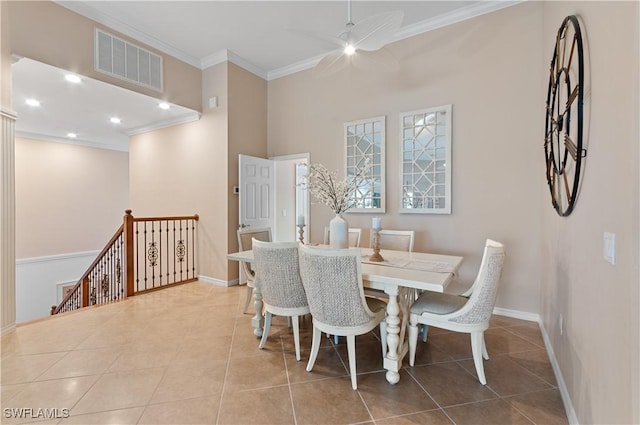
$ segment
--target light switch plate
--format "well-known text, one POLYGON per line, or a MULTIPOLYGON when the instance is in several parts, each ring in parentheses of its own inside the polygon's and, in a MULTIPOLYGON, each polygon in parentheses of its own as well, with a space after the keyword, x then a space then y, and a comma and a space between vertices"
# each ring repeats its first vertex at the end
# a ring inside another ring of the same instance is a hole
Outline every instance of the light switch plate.
POLYGON ((615 264, 615 256, 616 250, 615 235, 614 233, 604 232, 603 245, 603 255, 605 260, 611 264, 615 264))

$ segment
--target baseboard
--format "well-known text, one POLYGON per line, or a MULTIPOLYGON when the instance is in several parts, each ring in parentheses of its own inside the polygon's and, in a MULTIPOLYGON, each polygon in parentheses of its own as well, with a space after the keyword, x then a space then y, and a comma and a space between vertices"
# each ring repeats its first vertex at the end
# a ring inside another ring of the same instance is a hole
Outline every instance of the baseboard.
POLYGON ((230 281, 223 280, 206 276, 202 275, 198 275, 197 277, 199 281, 206 283, 212 284, 218 286, 230 287, 231 286, 238 285, 238 280, 237 278, 230 281))
POLYGON ((569 423, 573 425, 578 425, 579 423, 577 416, 570 397, 558 363, 547 333, 541 320, 538 321, 545 345, 554 373, 565 409, 569 423))
POLYGON ((498 307, 494 307, 493 314, 529 321, 540 323, 540 318, 539 314, 526 312, 515 310, 507 309, 498 307))

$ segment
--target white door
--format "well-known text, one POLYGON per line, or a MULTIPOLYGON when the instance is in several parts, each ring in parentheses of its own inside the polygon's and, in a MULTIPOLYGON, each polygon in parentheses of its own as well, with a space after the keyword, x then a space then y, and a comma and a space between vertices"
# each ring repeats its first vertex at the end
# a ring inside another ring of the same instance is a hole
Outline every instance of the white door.
POLYGON ((269 227, 273 229, 274 225, 274 211, 275 189, 274 164, 271 160, 243 155, 239 155, 239 226, 242 228, 247 227, 258 228, 269 227))

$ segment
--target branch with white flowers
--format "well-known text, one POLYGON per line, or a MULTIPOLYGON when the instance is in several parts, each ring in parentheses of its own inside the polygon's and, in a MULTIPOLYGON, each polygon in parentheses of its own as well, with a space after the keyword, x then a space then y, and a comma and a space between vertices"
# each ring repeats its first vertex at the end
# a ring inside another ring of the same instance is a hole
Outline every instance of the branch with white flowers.
POLYGON ((340 214, 357 205, 358 201, 356 196, 356 191, 361 187, 369 184, 370 176, 371 163, 367 160, 362 168, 357 168, 357 174, 344 180, 339 180, 335 171, 331 172, 323 164, 310 164, 309 171, 306 181, 303 185, 307 187, 311 195, 316 198, 319 202, 331 208, 336 214, 340 214))

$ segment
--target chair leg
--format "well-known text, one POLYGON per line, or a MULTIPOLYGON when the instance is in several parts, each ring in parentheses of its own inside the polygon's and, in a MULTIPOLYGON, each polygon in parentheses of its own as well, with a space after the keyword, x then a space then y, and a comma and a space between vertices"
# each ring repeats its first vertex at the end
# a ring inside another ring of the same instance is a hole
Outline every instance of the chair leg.
POLYGON ((486 347, 486 343, 484 337, 484 332, 483 334, 483 341, 482 339, 483 345, 483 357, 485 360, 489 360, 489 356, 486 347))
POLYGON ((299 327, 299 323, 298 316, 292 316, 294 317, 290 317, 292 324, 294 336, 294 342, 296 354, 296 360, 300 362, 300 344, 299 327))
POLYGON ((410 315, 408 336, 409 342, 409 360, 410 366, 414 367, 418 335, 418 325, 417 321, 418 321, 417 315, 412 314, 410 315))
POLYGON ((382 351, 383 358, 386 357, 388 345, 387 347, 387 326, 386 319, 383 319, 380 323, 380 332, 382 351))
POLYGON ((482 357, 483 347, 483 332, 471 332, 471 341, 473 357, 475 366, 479 381, 484 385, 486 385, 486 380, 483 367, 483 361, 482 357))
POLYGON ((428 334, 428 325, 422 325, 422 339, 423 343, 425 343, 427 342, 428 334))
POLYGON ((334 336, 334 344, 337 344, 335 345, 339 344, 339 336, 335 335, 334 336))
POLYGON ((272 316, 272 315, 268 310, 265 315, 265 319, 263 332, 261 340, 259 344, 259 349, 263 349, 266 343, 271 324, 272 316))
POLYGON ((321 334, 320 330, 314 326, 313 329, 313 335, 311 352, 307 366, 305 371, 309 372, 313 369, 318 353, 320 344, 321 334))
POLYGON ((243 313, 246 313, 246 311, 250 304, 253 297, 253 288, 247 285, 246 286, 246 297, 245 304, 243 309, 243 313))
POLYGON ((355 335, 349 335, 345 338, 347 338, 347 347, 351 380, 353 390, 357 389, 356 361, 355 342, 355 335))

